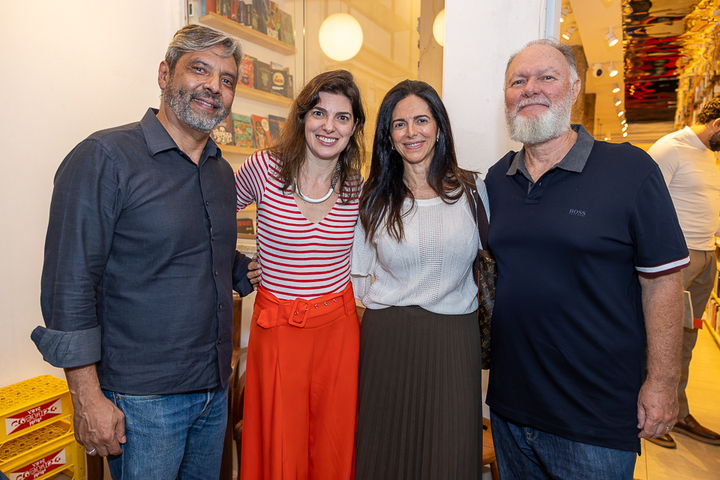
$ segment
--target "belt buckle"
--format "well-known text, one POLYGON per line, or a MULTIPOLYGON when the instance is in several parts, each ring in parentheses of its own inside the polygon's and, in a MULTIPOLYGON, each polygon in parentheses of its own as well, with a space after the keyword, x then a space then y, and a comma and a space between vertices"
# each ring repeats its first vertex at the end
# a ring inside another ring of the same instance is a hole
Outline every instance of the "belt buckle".
POLYGON ((288 324, 299 328, 303 328, 306 324, 307 316, 309 305, 306 301, 298 298, 293 303, 289 318, 288 319, 288 324))

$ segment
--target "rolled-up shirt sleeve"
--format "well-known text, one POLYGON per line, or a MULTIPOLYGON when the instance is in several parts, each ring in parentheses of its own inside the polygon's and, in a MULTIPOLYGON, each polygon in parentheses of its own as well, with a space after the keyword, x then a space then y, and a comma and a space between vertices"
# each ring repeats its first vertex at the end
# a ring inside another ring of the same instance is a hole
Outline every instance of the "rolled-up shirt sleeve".
POLYGON ((248 278, 247 275, 249 271, 248 266, 251 261, 251 259, 245 255, 237 251, 235 253, 235 258, 233 268, 233 287, 241 296, 245 296, 253 292, 253 287, 248 278))
POLYGON ((95 363, 101 359, 100 326, 98 320, 97 290, 102 278, 114 237, 114 228, 119 212, 122 193, 118 187, 119 183, 115 161, 97 140, 89 139, 79 144, 63 161, 55 176, 44 255, 44 263, 41 280, 41 306, 45 327, 38 326, 30 336, 47 362, 57 367, 67 368, 95 363))

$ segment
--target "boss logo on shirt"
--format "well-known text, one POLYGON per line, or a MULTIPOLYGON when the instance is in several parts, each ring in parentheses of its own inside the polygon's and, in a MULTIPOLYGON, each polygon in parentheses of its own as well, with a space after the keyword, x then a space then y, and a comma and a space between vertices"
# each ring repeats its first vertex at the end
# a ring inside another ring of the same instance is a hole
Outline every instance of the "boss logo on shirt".
POLYGON ((586 216, 586 212, 582 210, 572 209, 570 209, 569 212, 570 215, 572 215, 580 217, 584 217, 586 216))

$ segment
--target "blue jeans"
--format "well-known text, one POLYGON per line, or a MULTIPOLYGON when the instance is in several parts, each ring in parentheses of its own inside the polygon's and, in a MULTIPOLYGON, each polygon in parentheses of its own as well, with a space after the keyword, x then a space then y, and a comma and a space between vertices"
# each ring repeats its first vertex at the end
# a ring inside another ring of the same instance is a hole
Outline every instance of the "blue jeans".
POLYGON ((491 412, 491 427, 494 446, 500 477, 504 480, 565 479, 602 480, 632 480, 637 454, 633 452, 618 450, 576 442, 531 428, 513 423, 491 412))
POLYGON ((136 396, 107 391, 102 391, 125 415, 125 430, 127 439, 121 455, 107 457, 109 469, 113 480, 199 480, 218 479, 228 412, 228 388, 218 387, 207 391, 187 394, 136 396))

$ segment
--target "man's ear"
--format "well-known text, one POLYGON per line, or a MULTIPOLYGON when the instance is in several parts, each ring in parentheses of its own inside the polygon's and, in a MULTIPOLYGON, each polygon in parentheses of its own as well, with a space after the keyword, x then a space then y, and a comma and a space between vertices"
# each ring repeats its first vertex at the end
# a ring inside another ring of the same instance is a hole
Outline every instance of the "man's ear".
POLYGON ((573 106, 574 105, 577 99, 581 89, 581 81, 578 77, 573 84, 572 89, 573 94, 572 99, 573 106))
POLYGON ((715 132, 720 131, 720 118, 719 118, 712 120, 710 123, 710 125, 715 132))
POLYGON ((170 73, 169 66, 165 60, 160 63, 158 74, 158 83, 161 90, 164 90, 169 81, 170 73))

